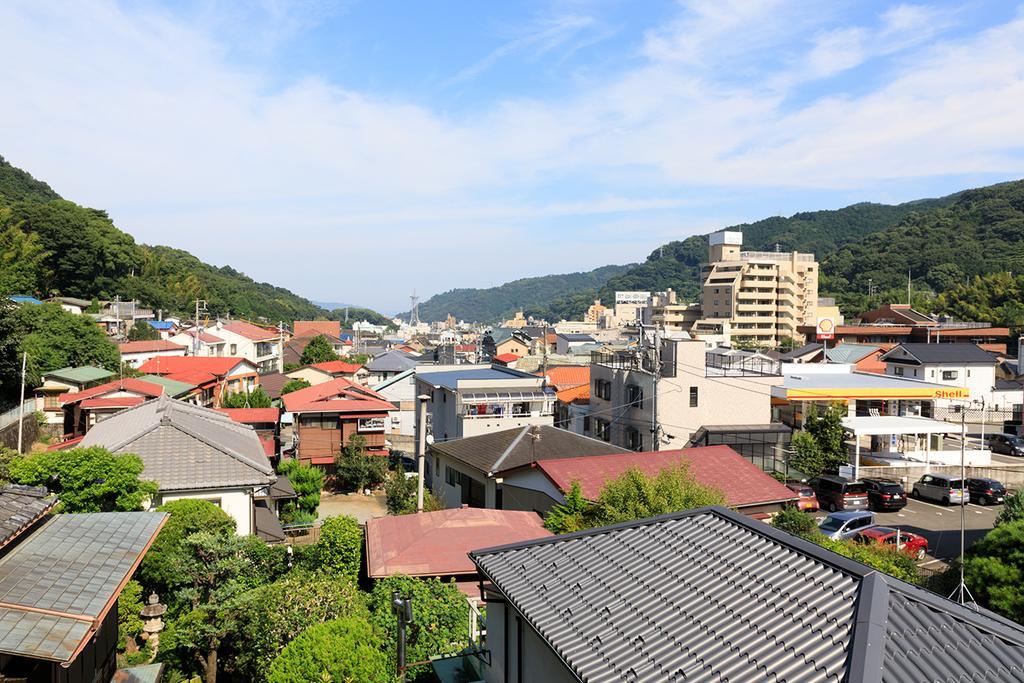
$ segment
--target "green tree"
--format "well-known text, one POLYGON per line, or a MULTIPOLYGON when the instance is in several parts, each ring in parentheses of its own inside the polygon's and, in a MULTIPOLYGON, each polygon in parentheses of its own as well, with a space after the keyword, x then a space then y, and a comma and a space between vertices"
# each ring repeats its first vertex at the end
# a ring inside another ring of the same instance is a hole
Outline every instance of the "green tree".
POLYGON ((221 536, 234 535, 236 527, 235 521, 218 506, 208 501, 192 499, 183 499, 162 504, 157 510, 169 513, 169 517, 147 553, 144 557, 139 569, 139 575, 146 585, 163 594, 168 588, 177 582, 176 574, 177 566, 180 561, 178 557, 183 541, 194 533, 205 532, 221 536))
POLYGON ((300 360, 303 365, 309 365, 324 362, 338 360, 339 356, 335 353, 327 336, 322 334, 318 334, 311 339, 302 353, 300 360))
POLYGON ((356 616, 350 616, 316 625, 308 629, 288 644, 274 660, 267 674, 267 682, 272 683, 291 683, 299 681, 318 681, 322 683, 387 683, 394 680, 386 655, 373 645, 380 639, 379 631, 364 618, 356 616))
MULTIPOLYGON (((388 510, 390 514, 398 515, 416 513, 418 476, 407 477, 404 471, 400 468, 389 472, 385 486, 385 491, 388 510)), ((439 500, 428 489, 424 488, 424 512, 431 512, 444 509, 439 500)))
POLYGON ((345 515, 325 519, 320 528, 320 537, 316 544, 320 570, 329 574, 336 574, 354 578, 358 577, 362 563, 363 532, 356 518, 345 515))
POLYGON ((143 589, 141 583, 130 579, 118 597, 118 649, 123 651, 129 641, 134 643, 136 638, 140 635, 144 624, 140 614, 143 607, 143 589))
POLYGON ((133 325, 129 331, 127 336, 130 341, 152 341, 160 339, 160 333, 153 327, 145 322, 140 322, 133 325))
POLYGON ((252 392, 237 392, 224 395, 221 399, 221 408, 268 408, 273 406, 272 400, 262 387, 256 386, 252 392))
POLYGON ((813 405, 808 411, 805 420, 805 429, 814 439, 820 451, 824 470, 832 470, 849 460, 849 453, 845 441, 845 431, 842 424, 842 418, 846 416, 846 408, 840 404, 832 404, 822 411, 813 405))
POLYGON ((616 479, 608 482, 602 490, 595 505, 594 513, 589 521, 592 526, 600 526, 650 517, 662 514, 712 505, 724 505, 724 496, 717 490, 697 483, 687 472, 687 467, 668 468, 651 477, 635 469, 628 470, 616 479))
POLYGON ((289 393, 312 386, 309 381, 299 378, 301 379, 293 379, 284 384, 281 391, 282 396, 289 393))
POLYGON ((143 469, 142 459, 132 454, 114 454, 104 448, 96 446, 58 451, 44 451, 14 460, 10 466, 11 480, 16 483, 35 486, 45 486, 60 498, 59 511, 69 513, 124 511, 142 510, 144 502, 151 498, 158 490, 156 482, 140 480, 143 469))
POLYGON ((1013 621, 1024 624, 1024 525, 1024 521, 1013 521, 998 525, 983 538, 971 545, 966 554, 964 565, 965 582, 976 600, 982 605, 1013 621))
POLYGON ((282 513, 282 520, 286 523, 298 523, 311 522, 316 519, 325 477, 324 473, 320 468, 302 463, 293 459, 282 459, 278 467, 279 474, 288 478, 296 492, 298 498, 293 502, 289 502, 282 513))
POLYGON ((921 580, 914 558, 901 551, 894 548, 873 544, 864 544, 849 540, 832 540, 820 534, 809 539, 825 548, 895 577, 914 584, 920 584, 921 580))
POLYGON ((594 513, 594 506, 583 497, 579 481, 573 481, 569 491, 565 496, 565 502, 554 506, 549 511, 545 519, 544 526, 555 534, 569 533, 589 528, 594 525, 589 522, 594 513))
POLYGON ((997 516, 995 523, 996 526, 1020 521, 1024 521, 1024 495, 1019 491, 1008 495, 1004 498, 1004 504, 997 516))
POLYGON ((793 434, 791 444, 792 453, 789 460, 789 465, 810 477, 816 477, 824 471, 826 462, 822 451, 813 435, 807 431, 798 431, 793 434))
POLYGON ((0 445, 0 486, 11 481, 10 467, 13 462, 21 458, 21 456, 16 450, 0 445))
POLYGON ((356 434, 349 437, 348 443, 341 452, 335 456, 335 461, 337 476, 341 483, 350 489, 361 491, 366 488, 383 483, 387 475, 387 459, 380 456, 367 455, 365 438, 360 435, 356 434))
POLYGON ((240 594, 231 604, 233 635, 226 640, 221 652, 223 667, 235 680, 258 681, 263 679, 271 663, 287 644, 309 627, 335 618, 355 615, 366 616, 365 597, 353 580, 346 580, 340 577, 298 572, 271 583, 240 594))
POLYGON ((771 525, 776 528, 802 538, 813 540, 821 536, 814 518, 808 514, 793 507, 786 507, 772 518, 771 525))
POLYGON ((0 294, 32 294, 40 291, 43 285, 48 279, 46 261, 49 256, 37 235, 25 232, 18 225, 14 224, 10 209, 0 206, 0 294))
MULTIPOLYGON (((404 598, 412 598, 413 622, 407 627, 407 662, 424 661, 434 656, 456 654, 468 646, 468 631, 469 609, 465 596, 453 582, 443 582, 438 579, 421 579, 398 575, 379 580, 375 584, 369 598, 370 619, 384 635, 382 645, 394 670, 397 635, 397 623, 391 608, 392 592, 396 591, 404 598)), ((430 680, 430 665, 422 665, 409 670, 414 680, 430 680)))

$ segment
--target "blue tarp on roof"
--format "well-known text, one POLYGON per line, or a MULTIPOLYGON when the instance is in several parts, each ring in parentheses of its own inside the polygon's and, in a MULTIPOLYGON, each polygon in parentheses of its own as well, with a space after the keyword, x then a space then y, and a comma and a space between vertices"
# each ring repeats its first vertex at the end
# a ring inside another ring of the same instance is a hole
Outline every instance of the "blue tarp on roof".
POLYGON ((8 297, 12 301, 18 304, 29 304, 40 305, 44 302, 34 297, 26 295, 12 295, 8 297))
POLYGON ((146 322, 152 327, 157 330, 169 330, 174 327, 174 323, 169 321, 163 321, 151 320, 146 322))

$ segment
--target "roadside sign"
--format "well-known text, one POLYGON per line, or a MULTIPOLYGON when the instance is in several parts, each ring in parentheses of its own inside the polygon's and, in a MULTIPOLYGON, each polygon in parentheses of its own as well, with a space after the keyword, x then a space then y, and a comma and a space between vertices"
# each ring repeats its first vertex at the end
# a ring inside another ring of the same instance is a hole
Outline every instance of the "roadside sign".
POLYGON ((835 338, 835 322, 833 318, 828 317, 818 318, 816 329, 816 335, 818 340, 830 340, 835 338))

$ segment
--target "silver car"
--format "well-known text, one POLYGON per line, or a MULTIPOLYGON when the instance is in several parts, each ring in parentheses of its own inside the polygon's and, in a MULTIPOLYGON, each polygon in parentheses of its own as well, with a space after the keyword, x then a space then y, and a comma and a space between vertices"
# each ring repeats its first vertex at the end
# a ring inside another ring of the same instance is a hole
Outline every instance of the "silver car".
POLYGON ((911 494, 912 498, 931 500, 945 505, 956 504, 966 504, 970 498, 963 481, 958 477, 942 474, 926 474, 913 484, 911 494))
POLYGON ((860 510, 858 511, 850 511, 834 512, 828 515, 818 526, 819 532, 832 539, 845 539, 852 538, 865 529, 875 525, 875 515, 869 511, 860 510))

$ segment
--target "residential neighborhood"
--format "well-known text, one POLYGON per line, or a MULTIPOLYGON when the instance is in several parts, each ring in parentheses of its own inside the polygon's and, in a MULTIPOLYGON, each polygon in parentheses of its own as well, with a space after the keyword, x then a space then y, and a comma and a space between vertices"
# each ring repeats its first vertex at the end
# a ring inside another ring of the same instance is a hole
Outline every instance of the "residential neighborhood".
POLYGON ((0 131, 0 339, 0 683, 1024 683, 1024 34, 1024 8, 1003 3, 583 2, 442 3, 15 1, 0 3, 0 131))

